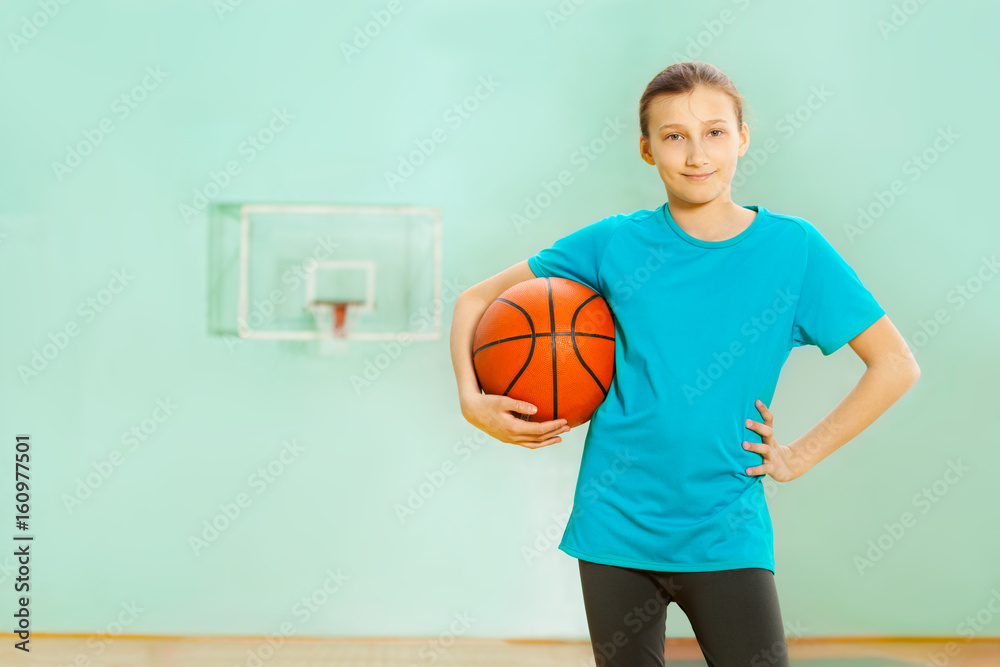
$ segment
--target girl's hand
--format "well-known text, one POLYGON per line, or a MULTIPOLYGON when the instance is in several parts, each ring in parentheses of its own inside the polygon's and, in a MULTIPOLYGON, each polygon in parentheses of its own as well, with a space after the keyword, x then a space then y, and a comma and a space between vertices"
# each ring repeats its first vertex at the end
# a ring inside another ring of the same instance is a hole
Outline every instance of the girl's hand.
POLYGON ((534 449, 561 442, 560 434, 570 430, 566 419, 561 419, 542 422, 529 422, 510 413, 533 414, 535 407, 528 402, 517 400, 507 396, 488 394, 477 394, 464 397, 461 402, 462 412, 467 421, 489 435, 503 442, 534 449))
POLYGON ((779 445, 773 434, 773 415, 761 401, 757 400, 756 405, 764 420, 764 424, 748 419, 746 423, 747 427, 761 435, 763 442, 759 443, 745 441, 741 444, 747 450, 763 455, 764 461, 761 465, 746 469, 746 475, 758 475, 767 474, 779 482, 787 482, 800 476, 805 472, 798 457, 791 447, 779 445))

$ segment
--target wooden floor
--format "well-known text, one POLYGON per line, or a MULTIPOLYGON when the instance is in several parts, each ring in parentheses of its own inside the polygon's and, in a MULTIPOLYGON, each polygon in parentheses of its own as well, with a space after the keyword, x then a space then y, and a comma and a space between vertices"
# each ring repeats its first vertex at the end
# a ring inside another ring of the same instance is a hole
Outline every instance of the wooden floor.
MULTIPOLYGON (((427 665, 465 665, 481 667, 584 667, 595 665, 589 643, 525 640, 459 639, 446 648, 433 640, 288 638, 281 642, 259 638, 181 638, 131 637, 103 638, 100 644, 91 636, 32 636, 29 654, 13 648, 12 635, 5 635, 0 651, 0 665, 78 666, 83 667, 158 667, 173 666, 196 667, 310 667, 314 666, 373 667, 419 667, 427 665)), ((789 642, 790 663, 794 667, 894 667, 940 665, 951 667, 1000 667, 1000 641, 935 640, 905 641, 838 640, 828 641, 801 638, 789 642)), ((694 667, 706 665, 694 639, 676 639, 666 642, 667 666, 694 667)))

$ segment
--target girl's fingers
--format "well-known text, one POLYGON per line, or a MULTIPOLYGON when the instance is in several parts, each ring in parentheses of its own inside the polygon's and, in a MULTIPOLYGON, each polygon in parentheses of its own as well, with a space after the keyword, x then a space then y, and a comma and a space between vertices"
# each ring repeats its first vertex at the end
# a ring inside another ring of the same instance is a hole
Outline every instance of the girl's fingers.
POLYGON ((547 446, 561 442, 561 438, 555 437, 540 443, 527 443, 523 445, 529 448, 534 449, 547 446))
POLYGON ((544 422, 547 424, 556 424, 556 428, 549 428, 539 433, 537 429, 531 429, 525 432, 516 433, 514 436, 515 442, 540 442, 565 432, 569 430, 569 426, 565 424, 560 424, 557 422, 544 422))
POLYGON ((773 434, 773 430, 771 426, 747 419, 747 428, 756 432, 764 437, 769 437, 773 434))
POLYGON ((525 435, 537 438, 554 431, 567 424, 565 419, 552 420, 543 422, 532 422, 521 420, 511 415, 512 421, 508 428, 519 435, 525 435))
POLYGON ((570 430, 568 426, 562 425, 545 433, 537 434, 522 434, 514 436, 514 442, 519 443, 538 443, 550 439, 567 431, 570 430))

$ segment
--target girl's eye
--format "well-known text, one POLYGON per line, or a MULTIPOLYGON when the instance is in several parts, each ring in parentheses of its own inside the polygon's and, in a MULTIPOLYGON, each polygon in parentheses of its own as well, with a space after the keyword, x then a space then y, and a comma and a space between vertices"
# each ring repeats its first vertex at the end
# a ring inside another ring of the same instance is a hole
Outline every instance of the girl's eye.
MULTIPOLYGON (((720 136, 724 133, 724 131, 720 129, 714 129, 710 131, 710 135, 713 132, 717 132, 720 134, 715 136, 720 136)), ((672 133, 665 136, 664 139, 667 140, 674 136, 681 136, 677 133, 672 133)))

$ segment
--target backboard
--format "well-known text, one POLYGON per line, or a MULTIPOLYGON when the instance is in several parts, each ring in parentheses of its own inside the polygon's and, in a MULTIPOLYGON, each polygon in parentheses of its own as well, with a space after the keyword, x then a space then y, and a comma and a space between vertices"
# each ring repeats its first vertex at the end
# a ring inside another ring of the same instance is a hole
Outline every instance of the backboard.
POLYGON ((251 340, 309 341, 314 340, 365 341, 392 340, 406 334, 414 340, 437 340, 441 338, 441 210, 417 207, 236 203, 214 205, 210 219, 209 327, 213 333, 251 340))

